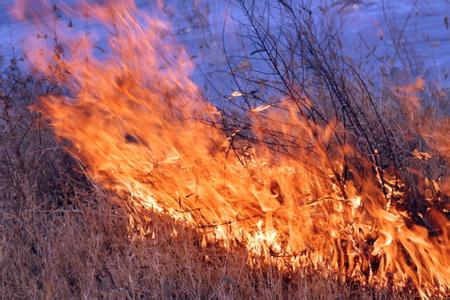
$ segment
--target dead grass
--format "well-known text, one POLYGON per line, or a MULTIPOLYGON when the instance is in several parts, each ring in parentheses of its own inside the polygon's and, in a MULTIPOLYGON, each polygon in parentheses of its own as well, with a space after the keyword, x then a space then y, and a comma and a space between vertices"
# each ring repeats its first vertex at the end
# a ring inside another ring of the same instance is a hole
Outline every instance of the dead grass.
POLYGON ((22 74, 16 69, 1 78, 0 91, 2 103, 1 113, 0 196, 1 227, 0 294, 2 299, 47 298, 63 299, 68 298, 216 298, 281 298, 320 299, 353 298, 385 298, 388 294, 381 291, 375 292, 350 283, 345 284, 318 276, 312 273, 281 271, 269 264, 262 262, 250 264, 245 248, 239 246, 226 250, 218 244, 210 243, 205 247, 201 247, 201 234, 163 216, 148 212, 146 225, 150 233, 142 238, 133 239, 128 227, 128 214, 119 197, 109 194, 89 181, 84 175, 80 165, 59 147, 51 131, 38 114, 27 111, 27 106, 40 94, 54 88, 50 84, 22 74))
POLYGON ((247 254, 244 249, 225 250, 217 245, 211 244, 201 250, 199 234, 154 214, 151 228, 155 233, 155 238, 147 237, 141 240, 132 242, 128 237, 126 215, 123 210, 111 206, 105 196, 93 193, 80 200, 91 202, 95 205, 86 204, 73 208, 43 210, 38 205, 16 214, 4 212, 6 216, 1 223, 4 229, 2 245, 2 265, 1 294, 4 299, 21 298, 167 298, 308 298, 361 297, 363 291, 313 276, 302 278, 285 274, 269 266, 253 269, 247 265, 247 254), (178 233, 177 237, 170 236, 175 228, 178 233))
POLYGON ((110 202, 115 197, 93 187, 87 187, 77 185, 65 201, 55 204, 53 198, 27 194, 27 198, 8 197, 2 203, 1 284, 1 297, 5 299, 20 298, 166 298, 308 298, 361 297, 365 291, 314 276, 302 277, 298 274, 283 273, 268 264, 253 268, 248 265, 246 249, 237 247, 231 251, 224 250, 220 245, 210 244, 202 249, 200 235, 181 224, 149 212, 151 235, 132 241, 127 228, 127 214, 124 209, 110 202))

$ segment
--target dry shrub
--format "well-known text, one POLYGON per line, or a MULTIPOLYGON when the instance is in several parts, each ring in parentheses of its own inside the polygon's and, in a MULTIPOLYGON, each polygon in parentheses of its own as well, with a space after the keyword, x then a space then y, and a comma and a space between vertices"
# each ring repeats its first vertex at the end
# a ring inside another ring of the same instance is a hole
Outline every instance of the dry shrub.
MULTIPOLYGON (((312 124, 312 130, 338 122, 345 130, 333 129, 329 141, 323 145, 330 160, 336 159, 338 150, 349 145, 356 150, 340 158, 344 171, 333 171, 334 181, 344 185, 359 174, 365 177, 369 169, 380 178, 380 187, 385 197, 398 209, 407 213, 413 222, 428 229, 431 235, 442 230, 436 226, 436 221, 429 211, 436 211, 448 220, 450 207, 448 162, 450 141, 447 133, 450 128, 448 92, 423 78, 416 78, 405 69, 406 74, 372 74, 346 51, 342 44, 342 35, 334 21, 335 14, 316 16, 310 1, 269 1, 239 0, 237 5, 244 16, 236 21, 242 30, 242 36, 249 46, 237 55, 226 52, 230 78, 234 79, 239 99, 227 97, 221 106, 225 118, 224 127, 230 132, 239 132, 232 141, 240 139, 247 141, 254 138, 248 128, 252 126, 248 120, 255 113, 250 107, 278 107, 286 98, 295 103, 297 112, 312 124), (363 168, 354 153, 359 153, 373 165, 369 168, 363 168), (246 68, 238 68, 245 63, 246 68)), ((294 155, 296 147, 307 147, 299 143, 293 147, 288 139, 280 138, 281 134, 268 125, 261 129, 267 137, 263 142, 273 149, 294 155)), ((320 140, 314 146, 320 145, 320 140)))

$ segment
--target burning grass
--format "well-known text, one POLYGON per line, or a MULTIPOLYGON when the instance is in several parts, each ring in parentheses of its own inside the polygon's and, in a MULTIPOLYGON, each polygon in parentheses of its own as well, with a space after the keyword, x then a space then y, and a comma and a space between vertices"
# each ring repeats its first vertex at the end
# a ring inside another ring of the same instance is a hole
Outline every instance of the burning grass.
MULTIPOLYGON (((311 273, 282 271, 263 260, 254 259, 250 264, 247 248, 240 243, 226 249, 220 243, 210 242, 205 243, 204 236, 184 223, 152 211, 146 211, 147 221, 142 221, 140 225, 150 230, 145 236, 130 230, 129 221, 130 210, 124 204, 125 200, 104 190, 89 180, 78 162, 68 156, 55 139, 47 123, 43 122, 38 115, 29 113, 26 108, 33 96, 47 92, 51 86, 32 77, 22 77, 15 71, 13 76, 2 81, 2 93, 10 92, 8 98, 4 98, 2 114, 2 152, 0 169, 1 175, 1 261, 0 294, 4 299, 27 298, 70 298, 87 297, 110 298, 263 298, 270 299, 277 297, 308 298, 312 295, 318 298, 332 298, 336 295, 346 297, 368 298, 374 291, 363 289, 356 285, 346 284, 311 273)), ((386 291, 373 294, 378 296, 387 295, 386 291)))
POLYGON ((2 265, 0 290, 3 298, 67 298, 88 297, 111 298, 216 298, 256 298, 271 299, 275 297, 308 298, 312 295, 318 298, 350 297, 368 298, 371 292, 357 286, 347 285, 312 274, 305 275, 282 272, 270 265, 251 266, 247 263, 248 253, 245 247, 226 249, 213 243, 208 243, 207 247, 201 247, 201 235, 179 223, 156 214, 149 214, 152 219, 151 227, 155 237, 147 236, 143 239, 130 241, 128 227, 128 212, 110 205, 111 197, 99 192, 87 192, 80 188, 80 196, 66 196, 69 202, 86 202, 90 204, 65 205, 58 208, 48 208, 53 200, 46 201, 42 198, 36 203, 28 203, 18 212, 2 207, 2 265))
MULTIPOLYGON (((63 13, 88 15, 94 23, 110 32, 108 51, 96 55, 95 41, 87 34, 58 32, 53 40, 31 40, 25 51, 35 71, 47 80, 41 83, 33 77, 11 80, 13 86, 4 95, 5 158, 6 228, 27 228, 26 234, 6 234, 8 243, 42 258, 36 263, 24 260, 25 272, 31 272, 36 292, 89 296, 123 287, 131 298, 135 296, 217 297, 328 296, 336 293, 349 297, 356 290, 357 296, 397 294, 426 296, 447 294, 449 285, 448 254, 448 178, 445 171, 435 178, 434 172, 422 173, 424 169, 399 156, 402 142, 412 141, 409 137, 394 142, 395 125, 401 122, 415 138, 423 140, 433 154, 411 149, 414 159, 427 161, 434 157, 447 159, 449 143, 444 134, 449 118, 441 115, 439 125, 427 124, 415 96, 424 83, 399 88, 391 94, 401 111, 391 123, 380 114, 367 87, 353 68, 329 79, 342 66, 335 55, 325 69, 319 57, 308 63, 319 72, 310 74, 314 83, 285 85, 289 94, 280 94, 276 102, 256 106, 250 100, 233 114, 206 101, 189 77, 193 65, 183 48, 171 36, 168 24, 137 9, 132 2, 108 5, 89 5, 76 8, 65 7, 63 13), (11 99, 40 99, 32 107, 33 112, 11 110, 11 99), (42 128, 41 112, 50 121, 58 142, 49 130, 42 128), (47 256, 73 253, 73 258, 49 261, 47 256), (320 80, 332 93, 329 99, 318 88, 320 80), (59 281, 65 289, 52 289, 46 285, 59 281), (63 145, 71 156, 65 157, 56 145, 63 145), (335 106, 335 115, 322 110, 335 106), (418 186, 415 191, 411 182, 415 177, 418 186), (51 278, 62 273, 64 280, 51 278)), ((20 252, 5 251, 8 269, 22 270, 20 252)), ((325 53, 308 33, 304 38, 309 53, 325 53)), ((7 293, 20 283, 4 273, 7 293)), ((232 95, 248 100, 248 93, 241 90, 232 95)), ((41 10, 55 11, 54 7, 43 4, 41 10)), ((16 14, 29 17, 22 7, 16 14)), ((273 63, 270 51, 266 51, 268 62, 273 63)), ((32 20, 42 22, 36 15, 32 20)))
POLYGON ((4 299, 27 298, 70 298, 87 297, 110 298, 260 298, 264 299, 283 298, 317 298, 354 297, 358 299, 391 295, 389 291, 374 291, 356 284, 339 282, 305 270, 300 272, 282 271, 268 262, 255 258, 249 262, 249 253, 245 245, 239 244, 226 248, 220 243, 211 242, 205 243, 204 236, 184 223, 151 211, 145 212, 148 219, 140 224, 150 230, 145 236, 129 230, 129 209, 123 205, 125 200, 105 191, 87 178, 78 164, 56 143, 48 125, 40 122, 38 116, 27 113, 21 102, 27 100, 34 78, 26 78, 25 84, 15 89, 10 108, 10 116, 14 114, 17 118, 10 118, 8 125, 2 123, 1 190, 1 261, 0 294, 4 299))

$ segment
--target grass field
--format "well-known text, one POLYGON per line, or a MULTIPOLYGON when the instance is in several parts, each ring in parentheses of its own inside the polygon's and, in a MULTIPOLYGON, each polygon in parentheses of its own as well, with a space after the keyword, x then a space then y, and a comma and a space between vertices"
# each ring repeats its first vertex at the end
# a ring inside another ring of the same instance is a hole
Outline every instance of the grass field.
POLYGON ((54 35, 30 36, 24 55, 7 62, 0 78, 0 154, 1 270, 0 289, 2 298, 122 298, 305 299, 445 297, 448 293, 450 274, 446 267, 450 253, 448 220, 450 185, 448 169, 449 149, 448 91, 405 72, 381 74, 382 83, 374 84, 338 49, 339 41, 322 22, 316 28, 308 7, 296 10, 282 1, 277 8, 288 15, 292 26, 269 26, 255 7, 242 0, 238 2, 247 23, 241 25, 254 48, 237 64, 234 56, 226 56, 229 79, 236 83, 220 103, 208 100, 190 77, 194 67, 188 53, 174 39, 166 22, 141 11, 131 2, 60 9, 43 1, 39 12, 27 10, 26 1, 18 1, 17 17, 44 26, 54 35), (86 27, 56 27, 57 21, 71 16, 87 18, 108 32, 108 47, 97 46, 86 27), (55 22, 43 22, 40 17, 54 14, 55 22))

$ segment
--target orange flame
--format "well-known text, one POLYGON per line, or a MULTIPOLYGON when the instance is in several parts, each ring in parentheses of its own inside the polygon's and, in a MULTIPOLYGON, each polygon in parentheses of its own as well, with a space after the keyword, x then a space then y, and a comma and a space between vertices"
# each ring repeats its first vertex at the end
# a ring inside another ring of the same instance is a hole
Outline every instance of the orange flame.
POLYGON ((231 154, 232 140, 216 124, 220 124, 220 111, 203 99, 198 87, 188 78, 193 65, 184 49, 173 40, 168 24, 137 9, 133 3, 122 1, 108 6, 84 5, 84 10, 110 32, 108 53, 98 57, 94 39, 87 34, 69 35, 60 33, 58 42, 64 45, 65 52, 54 56, 55 51, 42 40, 26 50, 35 67, 47 74, 55 75, 68 89, 64 95, 41 98, 39 109, 49 116, 57 135, 73 142, 72 152, 88 166, 88 173, 98 183, 125 196, 132 207, 139 208, 139 214, 145 214, 145 209, 157 210, 205 231, 205 239, 221 240, 226 246, 238 241, 245 243, 252 253, 296 269, 306 267, 322 271, 326 276, 336 273, 379 288, 391 284, 400 288, 412 281, 422 295, 445 294, 450 286, 448 227, 447 219, 434 212, 443 232, 439 237, 429 238, 426 230, 407 221, 409 217, 394 208, 387 209, 388 205, 376 179, 371 173, 368 161, 358 157, 358 163, 366 170, 343 185, 332 178, 334 172, 343 170, 343 154, 357 151, 348 147, 338 150, 331 159, 325 149, 334 130, 344 130, 337 121, 324 127, 312 126, 309 120, 298 114, 295 105, 288 98, 277 106, 256 107, 251 112, 254 136, 261 141, 266 139, 267 127, 286 142, 286 151, 261 143, 245 147, 241 157, 231 154))

